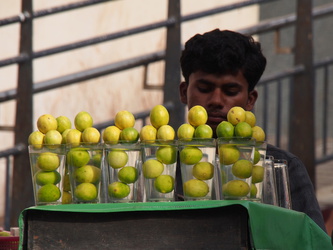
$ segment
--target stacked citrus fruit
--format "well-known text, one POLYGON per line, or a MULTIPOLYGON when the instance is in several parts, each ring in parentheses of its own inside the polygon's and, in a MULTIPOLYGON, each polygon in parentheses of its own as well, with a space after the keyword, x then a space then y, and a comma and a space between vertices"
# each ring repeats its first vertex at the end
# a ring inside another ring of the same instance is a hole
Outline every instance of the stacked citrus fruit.
POLYGON ((147 198, 148 200, 173 198, 173 193, 175 181, 177 154, 177 147, 174 142, 175 136, 175 131, 172 126, 169 125, 169 111, 162 105, 157 105, 152 108, 149 116, 150 124, 143 126, 140 132, 140 140, 143 144, 143 154, 144 160, 142 168, 146 189, 147 198))
POLYGON ((76 197, 86 200, 96 199, 98 189, 97 187, 101 173, 100 164, 96 163, 96 159, 102 155, 101 149, 96 156, 85 149, 80 149, 80 144, 98 144, 100 141, 100 133, 97 129, 93 127, 93 118, 87 111, 80 111, 74 118, 74 128, 72 128, 72 122, 68 117, 64 116, 55 117, 49 114, 45 114, 39 117, 37 121, 37 130, 31 133, 28 139, 28 143, 36 149, 41 149, 43 152, 38 155, 37 162, 44 162, 37 164, 37 171, 34 175, 33 179, 37 185, 38 192, 37 197, 38 201, 45 201, 50 202, 58 200, 61 195, 63 205, 72 202, 70 182, 69 168, 75 165, 75 169, 73 169, 73 179, 79 180, 82 185, 78 185, 73 192, 76 197), (57 145, 66 144, 71 145, 71 149, 67 154, 67 160, 63 171, 59 169, 60 163, 56 170, 51 167, 60 156, 51 151, 57 150, 57 145), (59 188, 59 183, 61 183, 62 193, 59 188), (80 177, 84 174, 85 178, 80 177))
POLYGON ((180 159, 183 183, 184 194, 186 199, 197 199, 205 197, 211 192, 212 180, 214 176, 214 167, 213 162, 215 159, 215 142, 212 140, 213 132, 212 128, 206 123, 208 119, 208 115, 204 107, 197 105, 190 108, 187 118, 189 122, 183 124, 178 128, 177 133, 178 139, 180 139, 180 159), (205 139, 212 139, 210 143, 205 139))
POLYGON ((235 197, 233 198, 248 196, 255 197, 258 191, 255 184, 262 182, 264 173, 263 165, 258 163, 262 161, 262 156, 259 151, 259 145, 263 145, 265 140, 265 133, 263 129, 256 125, 256 117, 252 112, 246 111, 242 108, 237 106, 230 109, 227 115, 227 120, 220 123, 216 129, 216 133, 222 143, 219 143, 219 151, 220 163, 222 166, 222 191, 225 197, 235 197), (254 145, 255 146, 254 155, 250 153, 246 153, 247 143, 247 138, 254 138, 256 141, 254 145), (251 178, 252 182, 250 184, 247 180, 251 178))

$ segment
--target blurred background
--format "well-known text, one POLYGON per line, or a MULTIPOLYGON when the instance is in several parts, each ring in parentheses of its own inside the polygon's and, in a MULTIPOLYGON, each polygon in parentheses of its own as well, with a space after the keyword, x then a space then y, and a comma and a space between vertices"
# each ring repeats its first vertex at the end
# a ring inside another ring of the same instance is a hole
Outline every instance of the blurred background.
POLYGON ((254 111, 258 119, 257 124, 266 130, 268 142, 293 152, 302 159, 315 186, 320 204, 324 212, 333 205, 332 165, 333 145, 332 114, 333 100, 329 98, 333 93, 332 67, 333 63, 332 28, 333 22, 333 3, 328 0, 253 0, 249 1, 227 0, 201 0, 117 0, 56 0, 1 0, 0 5, 0 197, 0 227, 8 228, 17 225, 17 218, 23 209, 33 205, 33 198, 27 142, 29 134, 37 129, 36 121, 42 114, 63 115, 73 120, 79 111, 88 111, 94 119, 94 126, 101 130, 112 124, 116 113, 121 110, 127 110, 135 114, 137 121, 135 127, 139 130, 147 121, 150 109, 157 104, 164 104, 169 110, 171 118, 170 124, 176 128, 185 121, 186 107, 179 102, 178 85, 181 80, 179 57, 184 42, 197 33, 203 33, 216 28, 233 30, 252 35, 262 43, 263 51, 268 61, 267 69, 258 86, 259 98, 254 111))

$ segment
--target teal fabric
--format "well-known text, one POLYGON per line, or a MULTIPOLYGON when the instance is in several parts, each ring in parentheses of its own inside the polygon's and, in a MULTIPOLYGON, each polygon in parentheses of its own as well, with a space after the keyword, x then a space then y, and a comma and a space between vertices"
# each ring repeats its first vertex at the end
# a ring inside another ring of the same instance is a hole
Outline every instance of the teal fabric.
POLYGON ((196 209, 204 209, 238 204, 246 207, 249 214, 249 222, 253 243, 255 249, 281 249, 286 250, 291 249, 295 250, 300 249, 304 250, 309 249, 322 250, 329 249, 333 249, 331 242, 331 238, 313 221, 309 218, 306 214, 274 206, 247 201, 240 201, 214 200, 212 201, 195 201, 173 202, 122 203, 86 204, 75 204, 31 207, 24 210, 21 214, 19 219, 20 233, 20 241, 23 241, 24 221, 25 214, 29 209, 68 212, 100 213, 111 212, 151 211, 173 210, 196 209))

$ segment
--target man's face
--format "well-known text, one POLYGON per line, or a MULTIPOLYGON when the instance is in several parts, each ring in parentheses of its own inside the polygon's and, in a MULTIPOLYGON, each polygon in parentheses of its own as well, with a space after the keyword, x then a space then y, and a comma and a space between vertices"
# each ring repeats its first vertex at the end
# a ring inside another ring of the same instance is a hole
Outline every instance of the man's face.
POLYGON ((210 74, 200 71, 191 74, 189 78, 189 83, 182 82, 180 85, 180 96, 183 103, 188 105, 188 109, 196 105, 201 105, 207 110, 208 116, 207 124, 211 126, 214 132, 215 137, 216 128, 219 123, 227 119, 227 114, 230 109, 235 106, 239 106, 247 110, 252 110, 252 109, 257 98, 257 91, 248 92, 248 83, 241 72, 236 75, 220 75, 210 74))

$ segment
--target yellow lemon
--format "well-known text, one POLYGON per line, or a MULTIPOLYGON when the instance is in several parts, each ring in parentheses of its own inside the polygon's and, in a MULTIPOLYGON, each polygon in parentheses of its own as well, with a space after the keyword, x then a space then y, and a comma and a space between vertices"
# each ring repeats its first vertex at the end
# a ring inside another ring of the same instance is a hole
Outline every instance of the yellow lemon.
POLYGON ((130 166, 126 166, 126 167, 121 168, 118 173, 118 178, 120 181, 128 184, 136 182, 138 178, 138 170, 134 167, 130 166))
POLYGON ((213 134, 213 131, 211 127, 207 124, 204 124, 197 126, 195 129, 194 137, 197 138, 212 138, 213 134))
POLYGON ((113 150, 109 152, 108 155, 107 160, 108 158, 108 163, 111 167, 116 169, 124 167, 127 164, 128 160, 128 156, 126 152, 121 150, 113 150))
POLYGON ((60 160, 57 154, 49 152, 44 152, 39 155, 37 159, 37 166, 41 169, 47 171, 52 171, 56 170, 59 166, 60 164, 60 160))
POLYGON ((28 140, 28 144, 30 145, 34 145, 35 148, 42 148, 42 145, 44 141, 44 137, 45 135, 41 132, 38 130, 33 132, 29 135, 28 140))
POLYGON ((91 115, 87 112, 85 111, 81 111, 75 116, 74 121, 75 128, 81 132, 85 129, 93 126, 93 119, 91 115))
POLYGON ((44 144, 61 144, 62 142, 62 136, 60 132, 56 130, 50 130, 45 134, 44 139, 44 144))
POLYGON ((157 139, 166 140, 174 140, 175 136, 175 130, 169 125, 162 125, 162 126, 158 128, 157 133, 157 139))
POLYGON ((208 115, 207 112, 205 108, 199 105, 197 105, 190 108, 190 110, 188 112, 188 121, 192 126, 196 127, 203 124, 207 124, 206 123, 208 119, 208 115))
POLYGON ((66 163, 74 167, 81 167, 87 164, 90 160, 90 155, 88 151, 86 150, 71 149, 67 154, 66 163))
POLYGON ((143 141, 153 141, 155 140, 157 135, 157 131, 155 127, 151 125, 146 125, 142 127, 140 131, 140 140, 143 141))
POLYGON ((202 151, 199 148, 191 146, 187 146, 180 151, 180 161, 185 164, 188 165, 192 165, 197 163, 202 159, 203 155, 202 151))
POLYGON ((61 134, 62 133, 67 129, 71 129, 72 125, 72 124, 69 118, 65 116, 60 116, 56 118, 57 122, 57 132, 58 130, 61 134))
POLYGON ((143 174, 145 178, 152 179, 157 177, 162 174, 164 170, 164 165, 159 161, 154 159, 150 159, 146 161, 143 164, 142 168, 143 174))
POLYGON ((220 163, 224 165, 229 165, 234 163, 238 160, 240 156, 240 152, 239 151, 235 146, 229 145, 221 145, 219 148, 219 153, 220 163))
POLYGON ((234 136, 234 125, 227 121, 223 121, 217 126, 216 131, 217 137, 221 137, 227 139, 228 139, 234 136))
POLYGON ((41 170, 37 172, 35 176, 36 183, 41 186, 48 184, 57 184, 60 182, 61 178, 61 176, 59 172, 55 171, 45 171, 41 170))
POLYGON ((245 111, 246 119, 245 117, 245 122, 246 122, 252 127, 254 127, 256 124, 256 118, 254 114, 255 113, 253 113, 250 111, 245 111))
POLYGON ((152 125, 153 126, 157 129, 164 125, 167 125, 169 122, 169 113, 167 109, 162 105, 157 105, 155 106, 154 106, 150 113, 150 121, 152 125))
POLYGON ((116 126, 112 125, 113 126, 108 126, 103 132, 103 141, 106 142, 116 144, 118 141, 120 137, 121 130, 116 126))
POLYGON ((223 185, 222 190, 223 194, 226 196, 239 197, 243 197, 247 195, 250 191, 250 187, 249 186, 245 181, 241 180, 232 180, 223 185))
POLYGON ((231 124, 236 125, 240 122, 244 122, 246 118, 245 110, 241 107, 235 106, 230 109, 227 114, 227 119, 231 124))
POLYGON ((173 191, 174 189, 174 187, 175 181, 173 177, 169 175, 159 175, 154 181, 154 187, 158 192, 163 193, 169 193, 173 191))
POLYGON ((72 197, 71 193, 67 192, 69 191, 64 191, 62 195, 62 204, 71 204, 72 202, 72 197))
POLYGON ((94 166, 99 167, 101 166, 102 160, 102 154, 100 153, 96 153, 98 154, 93 155, 92 160, 94 166))
POLYGON ((120 139, 124 141, 133 142, 133 143, 138 141, 139 137, 139 132, 133 127, 126 127, 128 128, 124 128, 121 132, 120 135, 120 139))
POLYGON ((38 130, 44 134, 45 134, 50 130, 56 130, 57 128, 57 122, 56 118, 49 114, 45 114, 41 116, 40 116, 37 121, 37 126, 38 130))
POLYGON ((188 197, 204 197, 208 194, 209 190, 209 187, 204 181, 196 179, 193 179, 186 181, 183 186, 184 191, 184 195, 188 197))
POLYGON ((85 165, 81 167, 75 169, 74 174, 75 180, 80 183, 95 183, 99 181, 100 179, 101 173, 101 169, 91 165, 85 165))
POLYGON ((192 171, 192 175, 196 178, 200 180, 207 180, 211 179, 214 175, 214 165, 208 162, 200 162, 196 164, 193 167, 192 171))
POLYGON ((76 187, 74 191, 74 196, 81 201, 94 201, 98 196, 98 190, 96 186, 94 184, 90 183, 82 183, 77 186, 76 187))
POLYGON ((39 189, 37 193, 37 198, 39 202, 54 202, 58 200, 61 196, 61 194, 60 190, 56 185, 52 184, 46 184, 39 189))
POLYGON ((82 132, 76 129, 72 129, 67 133, 66 138, 67 145, 68 144, 72 144, 74 146, 78 146, 80 144, 82 135, 82 132))
POLYGON ((258 183, 263 181, 264 175, 264 167, 263 167, 259 165, 254 165, 252 171, 252 183, 258 183))
POLYGON ((177 131, 177 135, 178 139, 192 139, 194 135, 195 129, 193 126, 187 123, 182 124, 180 127, 179 127, 177 131))
POLYGON ((120 182, 112 182, 108 187, 108 193, 110 197, 121 199, 127 197, 130 193, 130 188, 126 183, 120 182))
POLYGON ((126 110, 122 110, 117 113, 115 117, 115 125, 121 130, 122 130, 129 127, 133 127, 135 124, 135 119, 134 115, 130 112, 126 110))
POLYGON ((244 159, 240 159, 234 163, 232 167, 232 171, 233 175, 239 178, 244 179, 248 178, 252 175, 252 171, 253 165, 251 161, 244 159))
POLYGON ((100 133, 96 128, 92 127, 87 127, 89 128, 84 129, 82 133, 81 138, 82 142, 93 143, 98 143, 100 140, 100 133))
POLYGON ((246 122, 239 122, 235 127, 235 135, 239 137, 246 137, 244 138, 252 137, 252 127, 246 122))
POLYGON ((163 163, 169 165, 167 164, 172 164, 176 162, 177 158, 177 148, 173 146, 168 145, 166 146, 161 146, 157 149, 156 154, 156 158, 163 163))
POLYGON ((256 139, 257 142, 260 142, 265 141, 265 134, 264 130, 260 127, 258 126, 254 126, 252 129, 252 137, 256 139))

